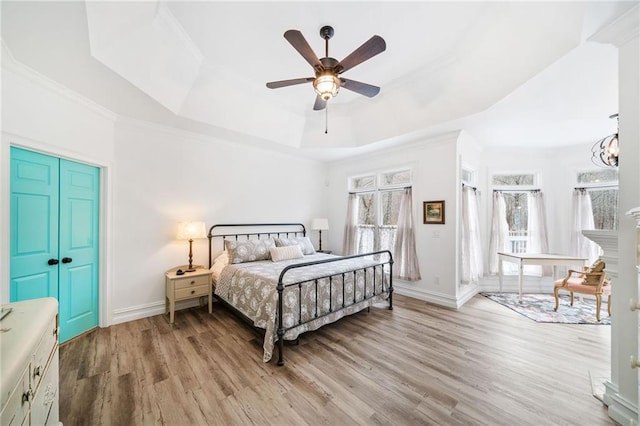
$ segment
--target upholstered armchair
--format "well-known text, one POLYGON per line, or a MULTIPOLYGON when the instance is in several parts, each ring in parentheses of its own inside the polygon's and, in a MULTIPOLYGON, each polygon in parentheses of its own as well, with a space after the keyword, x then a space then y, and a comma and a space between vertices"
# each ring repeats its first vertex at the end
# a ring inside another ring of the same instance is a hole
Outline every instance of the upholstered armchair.
POLYGON ((561 289, 570 293, 570 305, 573 306, 574 297, 574 293, 594 295, 596 299, 596 319, 600 322, 600 314, 602 299, 602 295, 607 295, 608 314, 611 315, 611 288, 610 283, 604 271, 605 263, 601 260, 597 260, 591 267, 584 267, 582 271, 568 270, 566 277, 563 279, 555 281, 554 287, 555 305, 554 311, 557 312, 559 304, 559 296, 558 294, 561 289))

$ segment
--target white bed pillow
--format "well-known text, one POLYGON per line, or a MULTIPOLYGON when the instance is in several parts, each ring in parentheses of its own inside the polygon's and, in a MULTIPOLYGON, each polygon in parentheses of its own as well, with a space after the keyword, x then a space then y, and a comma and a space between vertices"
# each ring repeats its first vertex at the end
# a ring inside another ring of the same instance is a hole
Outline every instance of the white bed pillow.
POLYGON ((228 253, 225 251, 217 257, 214 261, 210 269, 211 275, 214 283, 217 283, 221 272, 224 267, 229 264, 229 258, 228 253))
POLYGON ((276 238, 276 246, 281 247, 286 246, 299 245, 304 255, 308 255, 316 253, 312 243, 309 238, 305 236, 306 237, 283 238, 276 238))
POLYGON ((300 245, 294 245, 279 247, 274 247, 270 248, 270 253, 272 261, 277 262, 283 260, 293 259, 300 258, 304 257, 300 245))

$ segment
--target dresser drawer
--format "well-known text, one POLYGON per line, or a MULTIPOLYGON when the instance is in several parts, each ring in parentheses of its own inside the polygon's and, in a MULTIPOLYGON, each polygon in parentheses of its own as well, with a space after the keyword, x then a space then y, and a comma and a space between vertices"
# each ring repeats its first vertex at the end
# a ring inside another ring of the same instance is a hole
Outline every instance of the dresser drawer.
POLYGON ((175 292, 175 300, 179 300, 187 298, 191 298, 201 296, 208 296, 210 289, 210 285, 206 284, 208 285, 203 285, 195 287, 189 288, 177 289, 175 292))
POLYGON ((178 290, 190 288, 198 286, 207 285, 210 283, 210 275, 201 275, 199 276, 191 277, 187 277, 174 280, 175 284, 176 294, 177 297, 178 290))
POLYGON ((45 370, 50 360, 52 355, 57 347, 57 329, 56 318, 53 317, 48 327, 46 327, 39 345, 35 353, 31 370, 32 386, 35 392, 39 387, 40 383, 45 373, 45 370))
POLYGON ((23 421, 28 414, 29 410, 29 401, 23 400, 23 396, 33 395, 29 393, 29 370, 28 366, 20 377, 0 415, 0 424, 4 426, 19 426, 23 424, 23 421))

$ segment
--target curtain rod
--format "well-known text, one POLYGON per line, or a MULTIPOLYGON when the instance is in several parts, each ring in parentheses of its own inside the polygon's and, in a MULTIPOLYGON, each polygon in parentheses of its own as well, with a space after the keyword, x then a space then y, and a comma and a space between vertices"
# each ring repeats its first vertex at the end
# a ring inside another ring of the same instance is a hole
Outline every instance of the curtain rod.
POLYGON ((499 192, 541 192, 541 190, 539 189, 506 189, 500 190, 494 189, 493 191, 494 193, 499 192))
POLYGON ((617 189, 620 187, 617 185, 611 184, 613 185, 601 185, 597 186, 581 187, 574 187, 574 190, 586 190, 595 189, 593 190, 602 189, 617 189))
POLYGON ((470 185, 463 182, 462 185, 464 188, 465 186, 470 188, 474 190, 475 191, 477 191, 477 187, 473 186, 470 185))
POLYGON ((406 186, 404 187, 398 187, 382 188, 368 189, 360 191, 351 191, 347 193, 350 195, 356 195, 362 193, 382 192, 389 191, 404 189, 404 190, 411 189, 412 189, 412 186, 406 186))

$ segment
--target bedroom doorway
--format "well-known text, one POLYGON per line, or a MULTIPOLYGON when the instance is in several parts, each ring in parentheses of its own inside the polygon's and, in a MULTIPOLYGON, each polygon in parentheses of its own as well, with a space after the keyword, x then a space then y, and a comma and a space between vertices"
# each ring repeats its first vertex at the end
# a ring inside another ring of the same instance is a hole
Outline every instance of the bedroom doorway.
POLYGON ((59 304, 60 343, 98 326, 99 314, 99 272, 100 168, 15 147, 11 147, 10 193, 10 302, 45 297, 56 297, 59 304))

